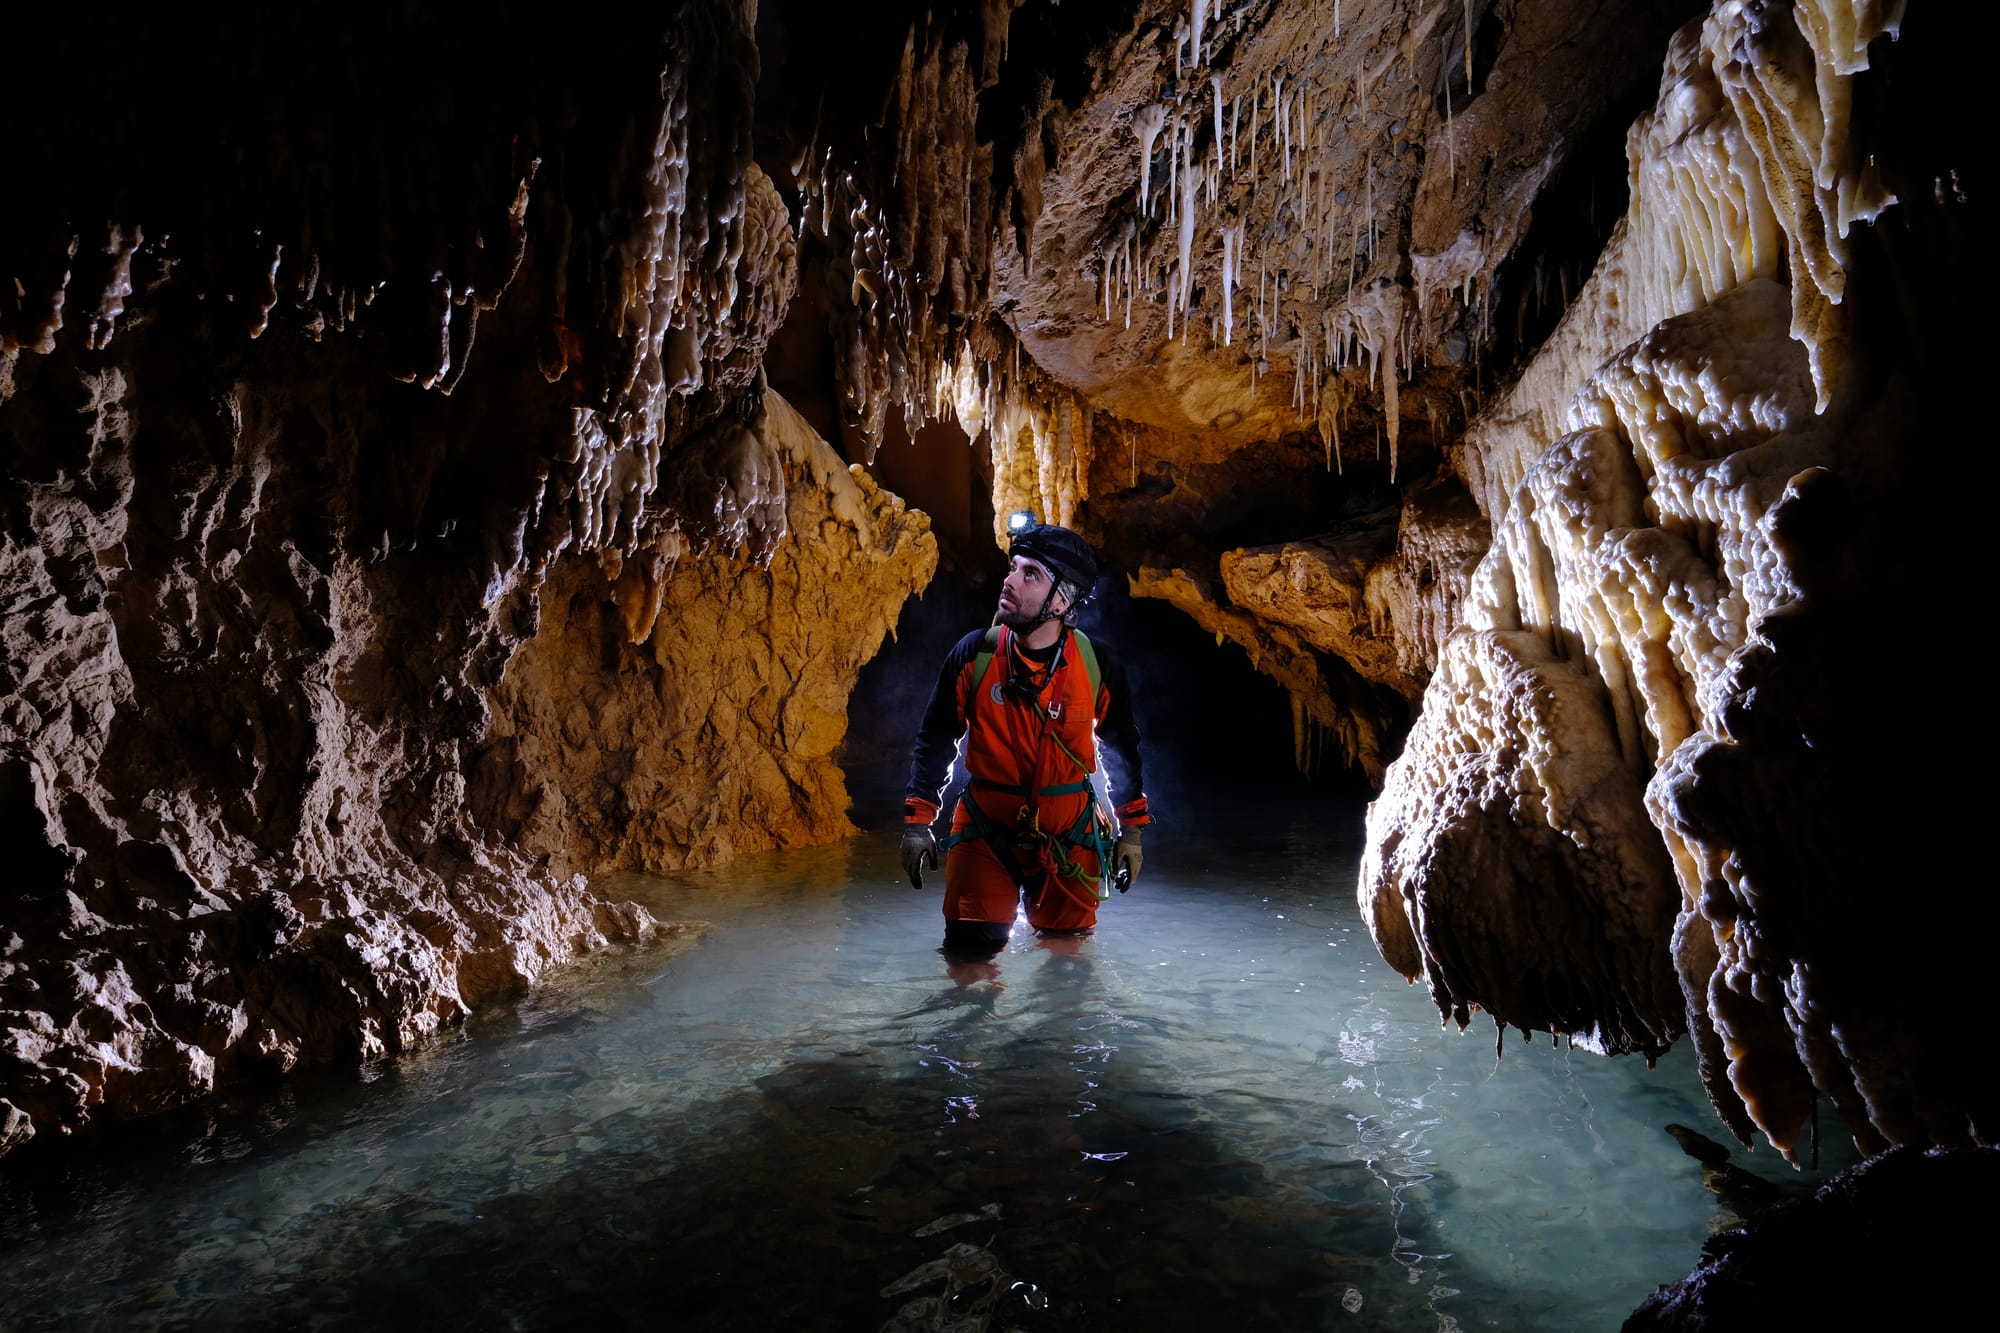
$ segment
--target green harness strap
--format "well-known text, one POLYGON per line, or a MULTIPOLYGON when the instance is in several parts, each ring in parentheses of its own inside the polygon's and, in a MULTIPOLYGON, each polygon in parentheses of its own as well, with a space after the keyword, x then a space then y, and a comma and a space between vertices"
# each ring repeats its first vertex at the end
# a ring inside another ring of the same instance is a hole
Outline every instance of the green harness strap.
MULTIPOLYGON (((1052 847, 1058 875, 1085 885, 1092 879, 1068 854, 1069 848, 1088 847, 1097 854, 1099 868, 1093 891, 1099 901, 1107 900, 1114 873, 1111 863, 1112 846, 1108 824, 1102 817, 1094 794, 1070 829, 1058 835, 1045 835, 1052 847)), ((959 843, 975 837, 985 840, 1006 869, 1019 882, 1026 882, 1008 847, 1023 844, 1022 836, 993 823, 976 802, 970 785, 960 796, 970 819, 965 829, 938 841, 938 852, 946 852, 959 843)), ((1050 795, 1089 787, 1088 782, 1043 790, 1050 795)))
MULTIPOLYGON (((1077 644, 1080 656, 1085 666, 1090 687, 1092 706, 1096 707, 1096 698, 1101 682, 1101 670, 1092 644, 1084 632, 1072 628, 1070 632, 1077 644)), ((997 650, 999 628, 996 624, 985 631, 981 649, 974 659, 975 691, 984 687, 986 675, 997 650)))

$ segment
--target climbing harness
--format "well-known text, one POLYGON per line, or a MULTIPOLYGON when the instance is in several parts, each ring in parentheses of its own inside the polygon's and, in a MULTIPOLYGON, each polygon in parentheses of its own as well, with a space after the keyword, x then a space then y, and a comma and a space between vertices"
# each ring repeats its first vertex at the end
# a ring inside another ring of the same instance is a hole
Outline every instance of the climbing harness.
MULTIPOLYGON (((1077 647, 1079 656, 1085 666, 1092 699, 1096 698, 1101 682, 1101 670, 1095 650, 1088 637, 1080 630, 1072 628, 1069 632, 1077 647)), ((985 631, 980 650, 973 659, 973 677, 976 690, 985 686, 984 678, 997 651, 999 628, 996 624, 985 631)), ((1052 662, 1049 670, 1052 675, 1056 663, 1052 662)))
POLYGON ((1112 830, 1088 781, 1042 788, 1039 795, 1052 796, 1089 791, 1092 798, 1070 828, 1054 835, 1039 826, 1039 813, 1025 802, 1020 807, 1014 829, 998 823, 980 807, 974 795, 975 788, 1023 796, 1025 788, 974 781, 960 797, 970 819, 966 827, 938 842, 940 853, 975 836, 984 840, 1018 885, 1032 882, 1015 856, 1018 852, 1041 862, 1043 885, 1054 885, 1079 905, 1090 906, 1108 899, 1114 874, 1111 869, 1112 830), (1099 873, 1093 877, 1071 854, 1079 846, 1097 853, 1099 873))

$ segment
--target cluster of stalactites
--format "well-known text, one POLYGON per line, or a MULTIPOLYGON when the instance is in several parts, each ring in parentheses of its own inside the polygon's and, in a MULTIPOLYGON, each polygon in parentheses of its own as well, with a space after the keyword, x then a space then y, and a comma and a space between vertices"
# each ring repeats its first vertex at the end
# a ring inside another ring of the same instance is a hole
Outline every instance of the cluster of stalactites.
MULTIPOLYGON (((338 274, 309 239, 309 228, 291 238, 255 229, 240 253, 203 255, 201 267, 215 270, 218 284, 207 295, 232 314, 252 341, 265 335, 278 312, 310 340, 369 329, 396 349, 388 371, 394 378, 450 395, 471 356, 480 312, 493 310, 513 281, 524 255, 530 192, 540 162, 530 160, 505 196, 491 201, 486 224, 477 224, 439 253, 419 295, 406 291, 378 308, 385 281, 338 274)), ((134 291, 134 268, 151 244, 153 267, 167 274, 190 263, 168 237, 150 238, 145 220, 109 220, 96 229, 68 233, 35 256, 13 256, 20 266, 5 276, 14 287, 12 310, 0 310, 0 402, 11 396, 19 356, 53 354, 65 326, 65 312, 83 312, 82 345, 93 353, 110 350, 134 291)))
MULTIPOLYGON (((782 201, 752 161, 751 114, 755 90, 739 56, 750 34, 726 26, 714 31, 690 25, 674 34, 644 157, 632 164, 638 192, 635 209, 606 255, 600 314, 613 359, 601 393, 575 402, 565 449, 530 522, 539 528, 538 566, 569 548, 652 559, 685 543, 660 536, 661 524, 685 524, 702 537, 735 546, 747 535, 737 515, 767 509, 768 495, 735 504, 745 480, 716 487, 713 513, 667 514, 656 509, 663 455, 676 443, 677 412, 704 386, 706 373, 740 340, 774 330, 795 282, 795 250, 782 201)), ((553 384, 569 373, 568 341, 557 339, 541 370, 553 384)), ((560 295, 555 316, 563 324, 592 315, 562 308, 560 295)), ((766 476, 770 469, 754 467, 745 476, 766 476)), ((557 255, 558 273, 570 257, 557 255)))
POLYGON ((994 476, 992 498, 996 519, 995 540, 1004 543, 1003 516, 1023 508, 1034 510, 1043 521, 1072 526, 1078 509, 1088 495, 1087 484, 1091 455, 1091 414, 1089 408, 1072 394, 1058 388, 1039 398, 1014 397, 989 417, 994 476))
MULTIPOLYGON (((1392 472, 1398 443, 1397 384, 1416 354, 1408 293, 1393 276, 1400 259, 1392 246, 1380 243, 1397 202, 1369 160, 1355 182, 1336 175, 1334 149, 1344 119, 1358 119, 1361 133, 1401 130, 1380 92, 1404 71, 1397 97, 1413 97, 1409 53, 1442 22, 1461 43, 1472 9, 1418 16, 1401 40, 1364 53, 1359 73, 1335 86, 1321 84, 1319 51, 1290 53, 1297 70, 1237 61, 1257 7, 1191 0, 1173 35, 1174 60, 1155 101, 1134 113, 1138 213, 1103 240, 1094 267, 1102 318, 1128 328, 1141 301, 1163 308, 1169 338, 1203 337, 1219 348, 1250 340, 1250 388, 1277 361, 1292 367, 1292 404, 1302 422, 1321 430, 1330 467, 1337 466, 1339 418, 1347 403, 1338 372, 1363 361, 1390 405, 1385 417, 1392 472), (1254 232, 1246 219, 1282 215, 1301 219, 1295 227, 1254 232)), ((894 182, 881 199, 816 143, 794 165, 806 204, 804 224, 829 240, 846 261, 834 349, 847 413, 871 452, 881 443, 889 410, 900 409, 911 432, 931 419, 960 369, 966 322, 984 301, 990 262, 977 246, 997 242, 1007 203, 989 192, 990 151, 975 141, 975 97, 993 70, 975 76, 968 50, 930 25, 913 27, 887 111, 896 152, 894 182)), ((1044 166, 1032 132, 1012 164, 1016 190, 1032 196, 1044 166)), ((1307 27, 1342 42, 1339 0, 1321 0, 1322 20, 1307 27)), ((1032 237, 1013 237, 1031 264, 1032 237)), ((989 31, 984 48, 990 66, 996 47, 989 31)))
POLYGON ((992 500, 996 543, 1005 549, 1005 515, 1027 508, 1043 521, 1071 526, 1089 493, 1089 476, 1095 451, 1091 409, 1083 399, 1023 359, 1010 332, 988 320, 939 373, 927 409, 931 420, 954 419, 970 440, 985 438, 993 464, 992 500))
MULTIPOLYGON (((889 411, 898 409, 910 434, 934 421, 955 421, 972 441, 984 439, 993 461, 993 509, 998 516, 1026 507, 1048 522, 1071 523, 1087 496, 1092 449, 1091 412, 1078 397, 1025 361, 1013 332, 981 315, 990 275, 990 252, 979 247, 1005 209, 992 190, 992 149, 976 141, 977 93, 996 79, 1011 6, 988 6, 975 42, 953 39, 937 23, 911 27, 888 108, 895 151, 894 181, 883 201, 869 198, 865 182, 834 164, 831 150, 808 144, 795 167, 805 204, 804 225, 843 251, 834 354, 848 417, 872 454, 885 434, 889 411)), ((1018 187, 1032 191, 1041 164, 1039 142, 1030 144, 1013 164, 1018 187)))
POLYGON ((899 410, 911 435, 935 417, 932 406, 964 339, 966 325, 983 307, 988 285, 996 203, 992 181, 992 148, 977 141, 977 93, 996 79, 1012 5, 984 6, 974 38, 955 38, 942 21, 911 26, 893 89, 886 103, 894 154, 892 180, 870 184, 838 162, 833 145, 809 141, 792 166, 803 200, 803 226, 827 241, 836 286, 834 353, 845 413, 872 455, 884 437, 889 411, 899 410))
POLYGON ((1722 4, 1677 35, 1669 54, 1666 89, 1654 110, 1634 124, 1629 141, 1631 204, 1628 227, 1634 252, 1627 264, 1644 307, 1665 314, 1697 308, 1744 281, 1788 271, 1792 294, 1791 334, 1808 348, 1820 411, 1826 408, 1846 361, 1847 322, 1842 312, 1849 234, 1855 221, 1870 220, 1895 202, 1848 136, 1853 77, 1868 66, 1867 48, 1874 39, 1899 32, 1903 0, 1804 0, 1790 5, 1722 4))
POLYGON ((1130 329, 1136 302, 1163 307, 1168 339, 1204 335, 1214 348, 1249 339, 1250 387, 1280 361, 1291 366, 1293 410, 1321 434, 1331 468, 1339 465, 1339 423, 1350 398, 1339 372, 1366 359, 1371 391, 1381 392, 1392 475, 1399 437, 1398 383, 1420 351, 1410 295, 1397 274, 1401 252, 1391 243, 1401 193, 1365 146, 1357 178, 1345 174, 1356 143, 1382 132, 1392 141, 1405 127, 1396 106, 1417 106, 1410 75, 1424 42, 1435 39, 1439 53, 1466 44, 1474 16, 1471 3, 1413 14, 1399 40, 1375 44, 1344 37, 1340 3, 1332 0, 1305 30, 1319 32, 1326 46, 1289 52, 1274 66, 1250 56, 1254 6, 1195 1, 1176 32, 1172 76, 1163 68, 1160 99, 1139 109, 1130 120, 1136 150, 1138 216, 1105 239, 1096 263, 1103 320, 1130 329), (1251 225, 1258 218, 1290 218, 1290 225, 1251 225))

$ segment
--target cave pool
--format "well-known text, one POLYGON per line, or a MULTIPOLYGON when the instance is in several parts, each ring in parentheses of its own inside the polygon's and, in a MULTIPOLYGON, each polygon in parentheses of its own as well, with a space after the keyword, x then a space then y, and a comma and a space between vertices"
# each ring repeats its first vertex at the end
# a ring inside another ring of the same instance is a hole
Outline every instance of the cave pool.
POLYGON ((597 887, 711 929, 686 953, 618 951, 397 1061, 291 1079, 277 1089, 124 1129, 85 1151, 0 1175, 0 1329, 1116 1330, 1614 1330, 1657 1286, 1685 1275, 1732 1207, 1665 1128, 1680 1123, 1724 1144, 1752 1181, 1803 1194, 1856 1158, 1826 1106, 1819 1166, 1795 1172, 1767 1143, 1735 1145, 1705 1103, 1685 1040, 1650 1069, 1508 1034, 1503 1055, 1483 1014, 1462 1035, 1380 959, 1353 901, 1363 810, 1290 796, 1248 796, 1198 829, 1165 821, 1149 833, 1141 884, 1109 903, 1089 940, 1038 942, 1023 927, 993 966, 949 968, 938 953, 938 895, 904 885, 887 824, 830 847, 750 856, 716 872, 603 876, 597 887))

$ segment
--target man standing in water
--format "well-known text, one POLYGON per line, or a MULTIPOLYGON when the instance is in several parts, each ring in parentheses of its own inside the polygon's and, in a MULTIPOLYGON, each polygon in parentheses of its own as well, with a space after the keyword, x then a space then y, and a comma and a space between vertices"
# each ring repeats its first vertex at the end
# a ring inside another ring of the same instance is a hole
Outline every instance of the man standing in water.
POLYGON ((1078 935, 1090 931, 1110 885, 1129 890, 1141 866, 1141 828, 1149 822, 1136 727, 1121 659, 1074 628, 1074 616, 1094 587, 1098 572, 1093 551, 1080 535, 1021 511, 1010 518, 1010 568, 1002 584, 994 625, 967 634, 947 656, 917 734, 904 808, 901 860, 914 888, 923 888, 923 869, 936 870, 945 851, 945 954, 962 959, 989 958, 1005 946, 1023 895, 1030 925, 1044 935, 1078 935), (1117 808, 1115 825, 1100 807, 1093 783, 1099 741, 1110 750, 1133 795, 1117 808), (953 817, 951 834, 940 843, 931 829, 962 736, 970 780, 953 817))

